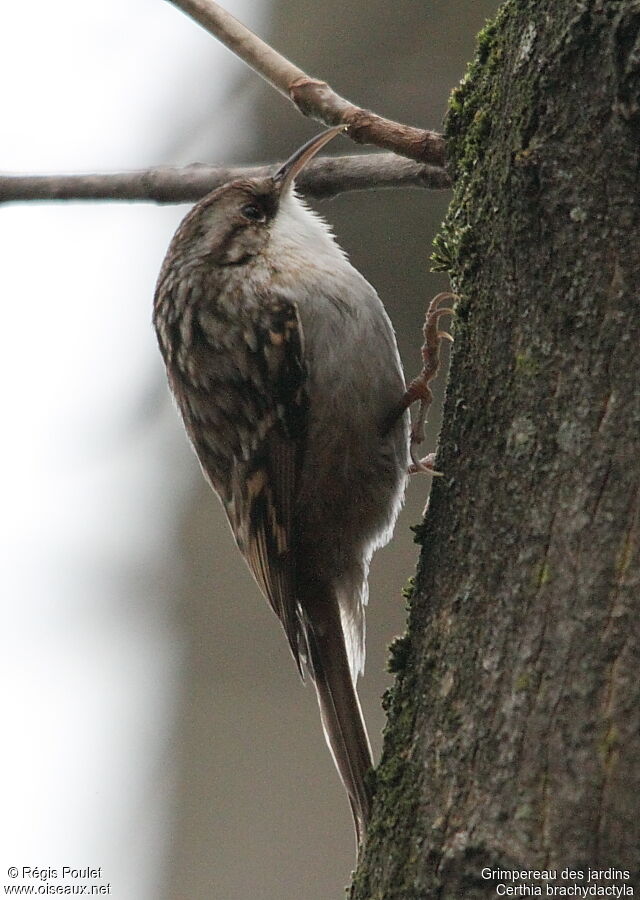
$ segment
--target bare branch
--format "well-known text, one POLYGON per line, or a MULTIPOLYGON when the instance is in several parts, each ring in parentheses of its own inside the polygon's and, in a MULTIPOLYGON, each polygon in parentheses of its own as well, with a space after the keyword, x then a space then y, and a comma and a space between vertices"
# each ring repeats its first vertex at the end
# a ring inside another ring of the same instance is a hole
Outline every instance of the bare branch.
POLYGON ((280 54, 224 9, 212 0, 170 0, 179 8, 200 24, 280 92, 288 97, 290 84, 307 77, 305 73, 280 54))
POLYGON ((371 144, 408 158, 442 167, 445 163, 445 138, 439 133, 412 127, 386 119, 354 105, 334 92, 326 82, 310 77, 267 44, 212 0, 169 0, 189 15, 230 49, 273 86, 293 102, 302 114, 330 126, 341 124, 348 126, 346 134, 359 144, 371 144))
MULTIPOLYGON (((195 164, 183 168, 159 167, 125 173, 73 175, 0 175, 0 203, 41 200, 90 200, 153 201, 157 203, 180 203, 196 201, 210 191, 235 178, 268 176, 279 164, 256 167, 225 167, 195 164)), ((317 199, 334 197, 343 192, 374 189, 408 187, 440 190, 449 188, 450 180, 444 169, 401 158, 391 153, 339 157, 324 157, 312 160, 299 175, 296 185, 302 194, 317 199)))

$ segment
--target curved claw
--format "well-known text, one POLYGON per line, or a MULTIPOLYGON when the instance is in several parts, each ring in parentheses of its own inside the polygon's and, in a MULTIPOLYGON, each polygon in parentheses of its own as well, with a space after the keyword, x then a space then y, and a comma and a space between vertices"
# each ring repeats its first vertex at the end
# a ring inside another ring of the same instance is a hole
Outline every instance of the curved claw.
POLYGON ((423 365, 421 373, 409 385, 402 400, 403 410, 417 400, 421 401, 419 410, 412 426, 410 449, 412 464, 409 468, 409 474, 421 472, 437 476, 444 474, 434 470, 433 466, 435 455, 430 454, 422 459, 418 458, 416 448, 425 438, 424 428, 427 412, 433 398, 429 383, 436 377, 440 367, 440 340, 447 340, 453 343, 453 337, 448 332, 438 329, 438 322, 441 316, 455 314, 452 308, 439 306, 444 300, 457 299, 456 295, 450 292, 441 292, 432 299, 429 305, 423 327, 424 342, 421 350, 423 365))
POLYGON ((447 299, 458 300, 457 295, 451 292, 441 292, 433 298, 429 304, 423 327, 424 342, 421 349, 423 368, 419 375, 409 383, 398 405, 384 422, 381 430, 384 435, 413 403, 420 401, 419 410, 412 425, 410 443, 410 452, 412 463, 408 469, 409 474, 421 472, 435 476, 443 476, 441 472, 435 471, 433 467, 435 455, 431 454, 419 460, 415 447, 424 441, 425 435, 424 429, 427 412, 433 397, 429 384, 437 375, 440 365, 440 340, 455 341, 448 332, 437 329, 440 316, 456 314, 450 307, 441 307, 437 305, 447 299))
POLYGON ((433 468, 435 461, 435 453, 431 453, 421 459, 417 455, 413 442, 410 448, 410 452, 413 464, 409 466, 408 474, 427 474, 433 477, 443 477, 444 473, 438 471, 433 468))

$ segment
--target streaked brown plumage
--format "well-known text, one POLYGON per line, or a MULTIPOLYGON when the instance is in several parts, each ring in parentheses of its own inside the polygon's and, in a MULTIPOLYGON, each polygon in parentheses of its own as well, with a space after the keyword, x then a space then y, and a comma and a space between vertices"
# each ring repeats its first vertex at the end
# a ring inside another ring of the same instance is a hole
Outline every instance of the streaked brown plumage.
POLYGON ((371 809, 366 774, 373 761, 354 684, 364 664, 364 611, 371 554, 389 539, 402 499, 408 463, 408 416, 401 414, 388 426, 405 388, 392 327, 376 292, 349 263, 324 224, 292 193, 292 180, 308 159, 340 129, 333 129, 306 145, 272 178, 231 182, 208 195, 190 211, 172 240, 159 277, 154 303, 154 322, 172 390, 205 475, 223 503, 239 547, 283 627, 300 673, 307 670, 316 688, 325 733, 352 807, 359 844, 363 838, 371 809))

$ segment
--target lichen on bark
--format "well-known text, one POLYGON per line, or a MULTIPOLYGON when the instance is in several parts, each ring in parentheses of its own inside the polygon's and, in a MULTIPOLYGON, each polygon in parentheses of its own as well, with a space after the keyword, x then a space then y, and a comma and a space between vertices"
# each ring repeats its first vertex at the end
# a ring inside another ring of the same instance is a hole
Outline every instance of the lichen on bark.
POLYGON ((410 606, 408 635, 393 657, 399 674, 389 699, 389 719, 369 840, 351 891, 352 900, 495 897, 495 883, 481 877, 481 868, 617 867, 640 872, 640 828, 632 797, 640 795, 639 603, 640 377, 635 357, 640 340, 637 298, 640 288, 639 220, 640 164, 640 4, 637 0, 509 0, 479 37, 476 59, 452 97, 446 129, 455 194, 433 254, 436 267, 448 270, 458 296, 454 350, 437 466, 446 476, 434 482, 427 516, 416 537, 423 547, 410 606))

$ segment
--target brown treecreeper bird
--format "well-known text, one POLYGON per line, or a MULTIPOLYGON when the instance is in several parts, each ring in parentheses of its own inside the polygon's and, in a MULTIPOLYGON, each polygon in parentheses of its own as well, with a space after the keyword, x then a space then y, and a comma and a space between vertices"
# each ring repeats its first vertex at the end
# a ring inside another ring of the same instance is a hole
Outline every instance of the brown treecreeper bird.
MULTIPOLYGON (((308 209, 292 190, 295 177, 316 152, 343 129, 335 127, 306 143, 272 177, 231 181, 204 197, 186 216, 172 240, 159 276, 154 303, 154 324, 173 393, 206 478, 221 499, 240 550, 283 627, 301 675, 306 669, 316 689, 325 735, 351 804, 359 846, 364 837, 372 803, 366 777, 373 758, 354 683, 364 665, 364 612, 369 564, 374 551, 389 541, 401 503, 409 464, 408 404, 421 398, 422 412, 412 434, 412 445, 418 443, 442 333, 437 331, 439 297, 432 303, 425 333, 425 370, 406 390, 393 329, 377 293, 349 262, 322 219, 308 209)), ((425 467, 414 455, 413 471, 425 467)))

